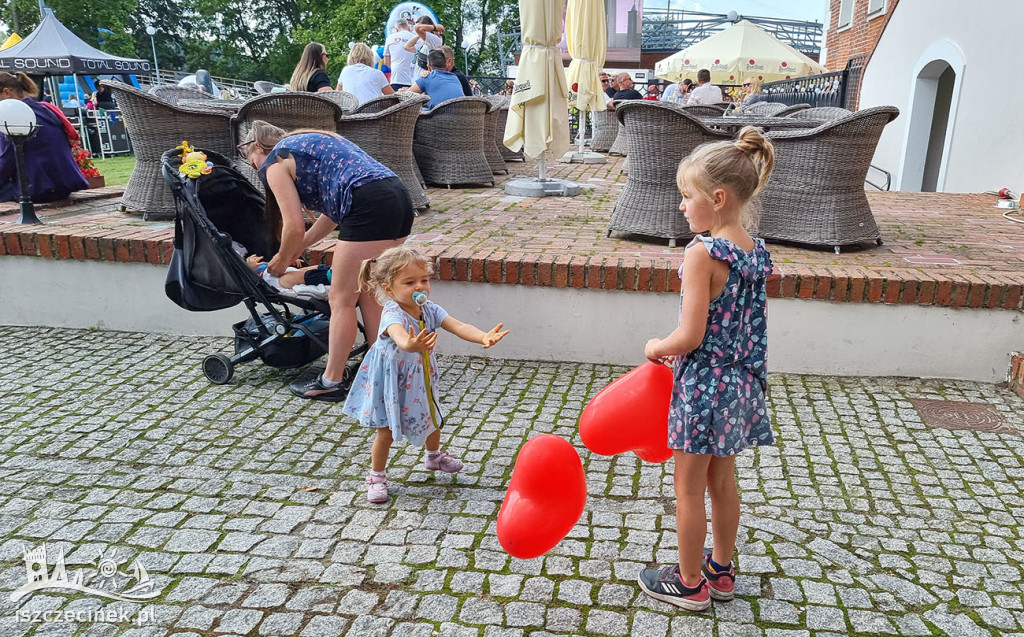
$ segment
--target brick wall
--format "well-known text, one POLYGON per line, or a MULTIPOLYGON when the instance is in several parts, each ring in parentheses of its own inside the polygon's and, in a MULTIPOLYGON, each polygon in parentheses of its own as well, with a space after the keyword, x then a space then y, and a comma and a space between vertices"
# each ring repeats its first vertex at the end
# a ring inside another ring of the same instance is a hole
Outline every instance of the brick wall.
POLYGON ((1017 353, 1012 356, 1010 372, 1010 387, 1016 391, 1022 397, 1024 397, 1024 353, 1017 353))
MULTIPOLYGON (((879 40, 899 0, 886 0, 885 14, 874 15, 870 20, 867 15, 869 0, 852 0, 854 4, 851 25, 842 31, 838 30, 840 9, 842 0, 830 0, 830 12, 829 27, 826 33, 827 58, 826 67, 831 71, 843 70, 852 58, 860 58, 866 64, 879 40)), ((856 109, 859 101, 859 78, 857 85, 848 87, 848 91, 853 91, 852 98, 848 98, 848 108, 856 109)))

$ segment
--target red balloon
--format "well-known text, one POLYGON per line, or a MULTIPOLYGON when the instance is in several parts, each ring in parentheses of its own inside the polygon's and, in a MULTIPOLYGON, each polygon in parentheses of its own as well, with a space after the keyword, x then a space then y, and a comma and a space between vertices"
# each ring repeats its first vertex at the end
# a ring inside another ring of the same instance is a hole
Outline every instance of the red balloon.
POLYGON ((647 362, 608 385, 591 400, 581 414, 579 426, 582 443, 594 453, 609 456, 633 450, 643 461, 661 463, 672 457, 672 450, 668 448, 668 416, 673 380, 671 369, 665 365, 647 362))
POLYGON ((506 495, 497 518, 497 537, 502 547, 512 556, 523 559, 538 557, 557 545, 575 525, 583 513, 586 501, 586 486, 584 470, 579 455, 569 442, 553 434, 543 434, 528 441, 519 451, 506 495))

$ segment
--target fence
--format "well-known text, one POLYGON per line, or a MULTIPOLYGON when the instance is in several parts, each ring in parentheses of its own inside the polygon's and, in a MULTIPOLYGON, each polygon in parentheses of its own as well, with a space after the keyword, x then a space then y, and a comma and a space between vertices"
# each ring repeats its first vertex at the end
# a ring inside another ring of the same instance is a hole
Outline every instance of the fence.
POLYGON ((766 83, 762 85, 762 92, 769 96, 771 101, 785 103, 791 105, 806 103, 814 107, 823 107, 828 106, 846 108, 847 72, 844 70, 800 78, 766 83))
MULTIPOLYGON (((212 80, 218 89, 226 90, 231 94, 233 99, 245 99, 257 95, 252 83, 242 80, 213 76, 212 80)), ((186 71, 168 70, 161 69, 158 77, 155 72, 151 74, 136 74, 136 78, 145 90, 157 84, 168 84, 175 85, 182 79, 193 74, 186 71)))

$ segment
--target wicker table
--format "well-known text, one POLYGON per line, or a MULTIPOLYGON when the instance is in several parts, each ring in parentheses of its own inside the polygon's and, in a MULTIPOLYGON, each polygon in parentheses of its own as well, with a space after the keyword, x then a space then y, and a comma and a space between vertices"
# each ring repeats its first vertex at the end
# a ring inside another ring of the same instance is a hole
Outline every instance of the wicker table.
POLYGON ((178 105, 207 110, 208 112, 226 115, 234 115, 246 101, 244 100, 195 99, 184 99, 178 101, 178 105))
POLYGON ((727 117, 700 117, 701 121, 709 126, 725 130, 736 131, 747 125, 755 126, 765 130, 778 129, 800 129, 815 128, 824 122, 822 120, 798 119, 787 117, 757 116, 729 116, 727 117))

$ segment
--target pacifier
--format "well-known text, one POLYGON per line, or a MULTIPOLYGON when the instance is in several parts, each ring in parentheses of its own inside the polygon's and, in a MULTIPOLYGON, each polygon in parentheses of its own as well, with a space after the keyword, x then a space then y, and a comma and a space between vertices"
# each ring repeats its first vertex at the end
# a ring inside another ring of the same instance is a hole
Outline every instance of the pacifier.
POLYGON ((412 294, 412 298, 413 302, 420 306, 424 306, 428 299, 428 294, 424 291, 417 291, 412 294))

